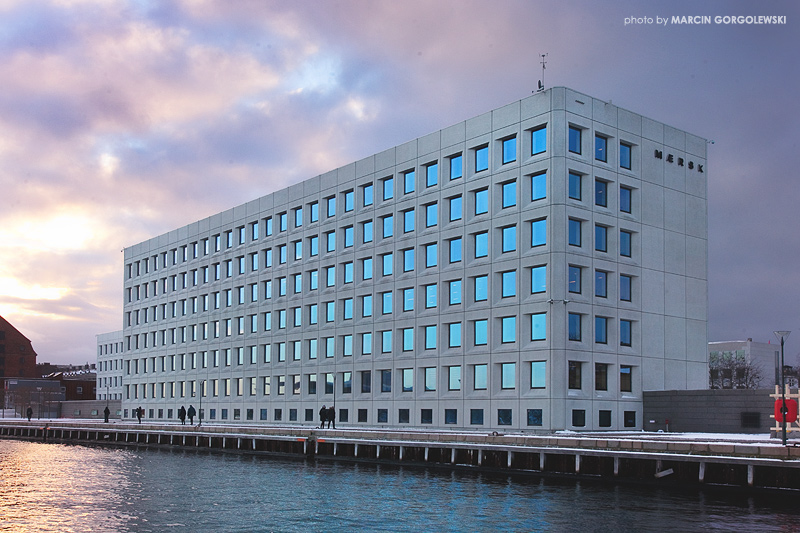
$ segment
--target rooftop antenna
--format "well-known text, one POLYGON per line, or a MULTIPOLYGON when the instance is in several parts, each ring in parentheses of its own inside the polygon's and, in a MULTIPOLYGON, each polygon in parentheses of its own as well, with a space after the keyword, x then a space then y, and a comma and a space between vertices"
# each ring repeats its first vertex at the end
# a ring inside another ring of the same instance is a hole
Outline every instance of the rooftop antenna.
POLYGON ((538 88, 536 92, 540 92, 544 90, 545 86, 544 84, 546 64, 545 58, 548 54, 546 52, 545 54, 541 54, 541 58, 542 58, 540 62, 542 66, 542 76, 541 80, 539 80, 538 84, 538 88))

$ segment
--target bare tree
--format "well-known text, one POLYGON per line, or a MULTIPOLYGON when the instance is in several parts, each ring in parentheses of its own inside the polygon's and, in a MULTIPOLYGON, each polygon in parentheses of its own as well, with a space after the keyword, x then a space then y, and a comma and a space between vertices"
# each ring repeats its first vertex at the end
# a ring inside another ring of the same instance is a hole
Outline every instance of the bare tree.
POLYGON ((758 389, 763 379, 763 373, 761 367, 748 360, 744 355, 740 355, 730 352, 722 352, 720 353, 712 353, 709 360, 709 384, 711 389, 758 389))

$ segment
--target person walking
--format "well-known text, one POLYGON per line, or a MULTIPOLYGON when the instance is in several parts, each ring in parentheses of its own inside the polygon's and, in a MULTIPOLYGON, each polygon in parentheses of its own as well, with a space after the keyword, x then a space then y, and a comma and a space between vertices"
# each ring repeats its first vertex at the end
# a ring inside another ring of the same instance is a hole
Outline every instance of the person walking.
POLYGON ((143 413, 143 409, 141 406, 136 409, 136 415, 138 419, 138 423, 141 424, 143 413))
POLYGON ((30 422, 33 414, 33 410, 32 407, 29 406, 27 409, 26 413, 28 421, 30 422))
POLYGON ((196 410, 191 403, 187 411, 188 418, 189 416, 190 425, 193 425, 193 419, 196 414, 196 410))
POLYGON ((331 424, 333 424, 333 429, 336 429, 335 424, 335 417, 336 411, 334 406, 331 406, 327 411, 327 418, 328 426, 329 430, 331 428, 331 424))
POLYGON ((186 409, 182 406, 181 406, 178 411, 178 417, 180 420, 182 425, 185 425, 186 414, 186 409))
POLYGON ((109 422, 110 410, 108 406, 106 406, 104 410, 104 422, 107 423, 109 422))
POLYGON ((326 419, 327 421, 327 413, 328 413, 327 409, 325 405, 322 405, 322 406, 319 412, 320 419, 321 423, 319 428, 324 430, 326 419))

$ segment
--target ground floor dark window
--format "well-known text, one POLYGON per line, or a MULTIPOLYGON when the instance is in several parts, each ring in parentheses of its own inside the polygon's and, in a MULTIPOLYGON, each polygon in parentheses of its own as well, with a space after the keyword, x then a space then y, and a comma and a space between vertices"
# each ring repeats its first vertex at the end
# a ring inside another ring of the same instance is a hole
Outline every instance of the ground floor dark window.
POLYGON ((576 409, 572 411, 572 427, 585 427, 585 410, 580 410, 576 409))
POLYGON ((159 419, 163 418, 163 409, 158 409, 158 417, 159 419))
POLYGON ((377 414, 377 422, 380 423, 387 423, 388 421, 388 409, 378 409, 377 414))
POLYGON ((274 420, 277 421, 281 421, 282 419, 282 409, 275 409, 274 412, 274 420))
POLYGON ((349 418, 349 414, 348 409, 340 409, 339 412, 339 422, 348 422, 349 418))
POLYGON ((612 415, 610 410, 599 410, 599 427, 611 427, 612 423, 612 415))
POLYGON ((240 420, 241 418, 241 410, 239 409, 234 409, 234 420, 240 420))
POLYGON ((254 409, 247 409, 246 412, 246 419, 250 421, 252 421, 254 418, 254 409))
POLYGON ((368 410, 366 409, 358 409, 357 416, 358 418, 358 422, 361 422, 366 423, 368 419, 368 410))
POLYGON ((209 419, 212 420, 216 419, 216 410, 215 408, 211 408, 210 410, 209 408, 209 419))
POLYGON ((623 416, 624 422, 624 427, 636 427, 636 411, 625 411, 623 416))
POLYGON ((268 409, 260 409, 260 420, 267 420, 268 418, 268 409))
POLYGON ((455 409, 445 409, 445 424, 457 424, 457 410, 455 409))
POLYGON ((432 409, 421 409, 421 423, 424 424, 431 424, 433 423, 432 416, 432 409))
POLYGON ((498 409, 498 425, 512 425, 512 409, 498 409))
POLYGON ((410 421, 410 410, 408 409, 399 409, 398 412, 398 423, 409 423, 410 421))
POLYGON ((527 426, 543 426, 542 409, 527 409, 527 426))
POLYGON ((312 409, 305 409, 305 421, 309 422, 313 422, 314 420, 314 410, 312 409))
POLYGON ((221 410, 221 419, 223 420, 227 420, 228 418, 228 409, 224 408, 222 409, 221 410))
POLYGON ((172 419, 173 417, 173 409, 168 409, 168 411, 167 418, 172 419))
POLYGON ((289 411, 289 421, 297 421, 297 419, 298 413, 296 408, 291 408, 289 411))
POLYGON ((484 425, 484 413, 483 409, 470 409, 470 423, 473 425, 484 425))

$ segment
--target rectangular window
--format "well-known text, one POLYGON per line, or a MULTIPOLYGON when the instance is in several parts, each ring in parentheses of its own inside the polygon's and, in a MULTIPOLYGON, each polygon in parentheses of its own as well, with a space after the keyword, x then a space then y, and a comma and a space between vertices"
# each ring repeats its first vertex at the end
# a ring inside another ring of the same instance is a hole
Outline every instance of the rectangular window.
POLYGON ((301 207, 294 209, 295 221, 295 227, 297 228, 302 227, 303 221, 303 211, 301 207))
POLYGON ((632 301, 632 277, 628 275, 622 274, 620 276, 620 286, 619 288, 620 300, 625 301, 632 301))
POLYGON ((532 239, 531 246, 534 247, 546 245, 547 239, 547 223, 546 218, 531 221, 531 235, 532 239))
POLYGON ((470 409, 470 425, 484 425, 484 409, 470 409))
POLYGON ((512 409, 498 409, 497 412, 498 415, 497 422, 498 425, 512 425, 512 409))
POLYGON ((482 232, 474 235, 475 245, 475 258, 488 257, 488 232, 482 232))
POLYGON ((362 280, 368 280, 373 278, 373 260, 370 256, 370 258, 366 258, 362 260, 362 280))
POLYGON ((630 170, 631 168, 631 161, 632 145, 622 142, 620 144, 620 167, 630 170))
POLYGON ((546 361, 531 361, 531 389, 542 389, 546 388, 546 361))
POLYGON ((473 390, 487 390, 488 386, 488 364, 477 364, 473 366, 473 390))
POLYGON ((627 257, 631 257, 632 253, 632 233, 625 230, 620 230, 620 255, 627 257))
POLYGON ((451 348, 461 347, 462 343, 461 338, 462 326, 460 322, 448 324, 448 346, 451 348))
POLYGON ((581 286, 581 276, 582 268, 577 266, 570 265, 568 269, 568 278, 569 292, 572 293, 580 294, 582 289, 581 286))
POLYGON ((403 212, 404 234, 409 232, 414 231, 415 225, 414 209, 410 209, 403 212))
POLYGON ((547 141, 547 126, 543 125, 536 128, 531 131, 531 156, 546 152, 547 141))
POLYGON ((535 313, 531 315, 531 340, 535 341, 538 340, 546 340, 546 313, 535 313))
POLYGON ((426 392, 435 391, 436 389, 436 367, 425 367, 424 370, 424 389, 426 392))
POLYGON ((620 321, 620 342, 621 346, 632 346, 632 320, 622 319, 620 321))
POLYGON ((310 210, 310 222, 317 222, 319 219, 319 206, 318 202, 311 202, 313 203, 309 204, 310 210))
POLYGON ((488 189, 482 189, 475 192, 475 215, 479 215, 481 214, 488 213, 489 202, 488 193, 488 189))
POLYGON ((438 221, 438 203, 432 203, 425 206, 426 220, 426 227, 431 227, 437 225, 438 221))
POLYGON ((607 207, 608 199, 608 182, 602 180, 596 179, 595 182, 595 205, 603 207, 607 207))
POLYGON ((448 371, 448 390, 453 391, 461 390, 461 366, 451 366, 447 367, 448 371))
POLYGON ((501 287, 502 297, 504 298, 516 296, 516 271, 509 271, 501 273, 501 287))
POLYGON ((516 383, 516 378, 515 376, 516 364, 512 362, 510 363, 501 363, 500 367, 501 371, 501 389, 506 390, 515 389, 516 383))
POLYGON ((582 389, 582 362, 570 361, 568 363, 568 385, 569 389, 578 390, 582 389))
POLYGON ((596 270, 595 273, 595 296, 605 298, 607 297, 607 272, 596 270))
POLYGON ((607 333, 608 318, 604 317, 596 316, 595 319, 595 342, 601 344, 607 344, 607 333))
POLYGON ((546 265, 539 265, 531 268, 531 293, 533 294, 546 292, 546 265))
POLYGON ((595 135, 595 159, 602 162, 607 162, 607 146, 608 138, 600 135, 595 135))
POLYGON ((488 341, 488 321, 484 319, 485 320, 476 320, 473 322, 474 330, 474 346, 487 345, 488 341))
POLYGON ((581 236, 581 221, 576 219, 570 218, 568 222, 568 241, 570 245, 580 247, 582 239, 581 236))
POLYGON ((602 252, 607 252, 607 237, 608 227, 600 225, 595 225, 595 250, 602 252))
POLYGON ((382 237, 385 238, 391 237, 393 234, 393 215, 389 215, 381 218, 382 228, 382 237))
POLYGON ((577 427, 585 427, 586 411, 582 409, 572 409, 572 426, 577 427))
POLYGON ((381 380, 381 392, 391 392, 391 370, 380 370, 381 380))
POLYGON ((501 343, 512 343, 516 341, 516 318, 517 317, 513 316, 501 318, 501 343))
POLYGON ((363 243, 368 243, 373 241, 373 221, 367 221, 362 224, 363 243))
POLYGON ((502 199, 502 207, 505 208, 511 207, 516 205, 516 181, 511 181, 501 185, 502 199))
POLYGON ((381 293, 382 309, 382 314, 392 314, 392 292, 385 292, 381 293))
POLYGON ((415 171, 411 170, 406 172, 403 174, 404 192, 406 194, 410 193, 415 191, 415 171))
POLYGON ((354 210, 354 191, 351 190, 344 193, 345 212, 349 212, 354 210))
POLYGON ((449 207, 449 220, 451 221, 462 220, 462 196, 458 196, 448 199, 449 207))
POLYGON ((403 257, 403 272, 409 272, 414 270, 414 249, 410 248, 402 251, 403 257))
POLYGON ((334 217, 336 213, 336 200, 335 196, 333 196, 326 199, 327 213, 327 218, 334 217))
POLYGON ((367 370, 361 372, 361 393, 371 393, 371 371, 367 370))
POLYGON ((436 284, 432 284, 424 286, 425 292, 425 308, 435 308, 437 305, 437 293, 438 293, 436 284))
POLYGON ((393 178, 390 177, 382 180, 382 184, 383 192, 382 190, 384 200, 388 200, 393 198, 393 191, 394 187, 393 182, 393 178))
POLYGON ((424 326, 424 334, 425 350, 436 349, 437 341, 436 343, 437 335, 437 326, 434 325, 424 326))
POLYGON ((488 300, 488 276, 484 275, 485 276, 477 276, 474 278, 474 297, 476 302, 480 301, 484 301, 488 300))
POLYGON ((382 275, 385 276, 391 275, 393 272, 393 253, 388 253, 381 256, 382 258, 382 275))
POLYGON ((413 392, 413 369, 402 369, 401 373, 402 379, 402 392, 413 392))
POLYGON ((455 180, 461 178, 463 174, 462 156, 459 154, 450 158, 450 180, 455 180))
POLYGON ((392 349, 392 330, 386 331, 381 331, 381 353, 391 353, 392 349))
POLYGON ((452 263, 460 262, 462 259, 462 238, 458 237, 450 240, 449 243, 449 262, 452 263))
POLYGON ((516 226, 508 226, 501 229, 501 245, 502 253, 504 253, 516 251, 516 226))
POLYGON ((326 233, 326 251, 331 252, 335 251, 336 245, 335 231, 331 231, 326 233))
POLYGON ((569 340, 574 341, 581 341, 582 337, 582 332, 581 315, 576 313, 568 313, 568 334, 569 340))
POLYGON ((568 143, 568 148, 570 152, 577 154, 581 154, 581 129, 574 126, 569 126, 568 143))
POLYGON ((452 305, 460 304, 462 301, 462 281, 460 280, 449 281, 449 304, 452 305))
POLYGON ((604 363, 595 363, 595 391, 608 391, 608 369, 609 365, 604 363))
POLYGON ((568 190, 569 198, 577 200, 582 200, 582 175, 572 172, 570 172, 568 176, 568 190))
POLYGON ((620 392, 632 392, 632 367, 627 365, 620 365, 620 392))
POLYGON ((484 171, 488 169, 488 164, 489 160, 488 153, 488 146, 485 146, 475 149, 475 172, 479 172, 484 171))
POLYGON ((414 307, 414 288, 408 288, 402 290, 403 294, 403 311, 412 311, 414 307))
POLYGON ((354 230, 353 226, 349 226, 344 228, 344 248, 352 247, 354 243, 354 230))
POLYGON ((527 409, 527 426, 543 426, 543 410, 539 408, 540 409, 527 409))
POLYGON ((435 186, 438 182, 438 163, 433 163, 426 166, 426 186, 429 187, 435 186))
POLYGON ((620 212, 631 213, 632 207, 632 189, 628 187, 622 186, 620 188, 620 196, 619 200, 620 204, 620 212))
POLYGON ((512 137, 502 141, 502 163, 507 164, 516 161, 516 137, 512 137))
POLYGON ((531 198, 533 202, 539 200, 546 198, 547 182, 546 176, 546 172, 541 172, 531 176, 531 190, 532 194, 531 198))
POLYGON ((362 187, 362 194, 363 206, 365 207, 369 206, 373 204, 373 185, 369 184, 362 187))

